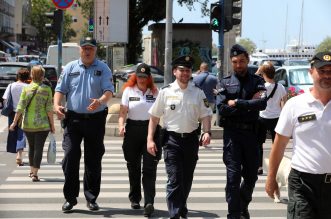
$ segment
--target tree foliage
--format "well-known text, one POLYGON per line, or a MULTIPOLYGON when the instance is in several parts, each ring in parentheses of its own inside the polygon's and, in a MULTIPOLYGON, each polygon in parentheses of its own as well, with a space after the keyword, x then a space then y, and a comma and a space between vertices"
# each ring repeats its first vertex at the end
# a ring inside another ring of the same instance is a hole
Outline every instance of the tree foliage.
POLYGON ((252 54, 256 49, 256 45, 253 41, 248 38, 243 38, 239 40, 238 43, 239 44, 243 46, 248 52, 250 54, 252 54))
MULTIPOLYGON (((47 0, 31 0, 32 4, 30 16, 31 23, 37 30, 36 42, 39 49, 45 52, 48 46, 52 43, 56 43, 57 37, 54 32, 45 28, 45 23, 52 23, 51 19, 47 19, 44 12, 52 12, 56 9, 54 5, 51 1, 47 0)), ((70 26, 72 22, 72 17, 65 13, 64 16, 63 38, 62 41, 65 42, 70 41, 70 38, 76 36, 75 32, 70 26)))
MULTIPOLYGON (((127 47, 127 59, 128 63, 136 63, 139 56, 142 52, 142 31, 144 27, 150 22, 159 22, 166 18, 166 0, 129 0, 129 41, 127 47)), ((195 9, 194 4, 200 4, 201 8, 202 15, 205 15, 209 13, 207 7, 209 0, 177 0, 177 3, 182 6, 186 6, 190 10, 195 9)), ((80 7, 81 5, 83 15, 87 18, 92 16, 91 9, 93 6, 93 0, 76 0, 80 7)))
POLYGON ((316 49, 316 52, 323 52, 330 51, 331 53, 331 37, 329 36, 327 37, 320 43, 316 49))

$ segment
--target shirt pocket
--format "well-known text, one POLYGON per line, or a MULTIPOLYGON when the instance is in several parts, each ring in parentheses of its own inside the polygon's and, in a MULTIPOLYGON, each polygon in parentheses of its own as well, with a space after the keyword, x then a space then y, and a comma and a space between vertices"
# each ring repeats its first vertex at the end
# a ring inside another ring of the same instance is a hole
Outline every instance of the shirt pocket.
POLYGON ((74 74, 76 75, 70 75, 69 77, 70 83, 70 87, 73 88, 77 88, 77 85, 78 87, 80 81, 80 77, 79 74, 74 74))

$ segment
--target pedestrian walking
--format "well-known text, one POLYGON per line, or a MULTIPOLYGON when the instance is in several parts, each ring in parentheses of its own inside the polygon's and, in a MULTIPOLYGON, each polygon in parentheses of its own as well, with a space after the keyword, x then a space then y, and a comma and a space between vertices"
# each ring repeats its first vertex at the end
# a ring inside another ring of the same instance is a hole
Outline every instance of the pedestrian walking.
POLYGON ((147 151, 155 157, 158 149, 154 141, 154 135, 161 116, 163 116, 163 126, 165 129, 163 148, 164 153, 164 158, 168 180, 166 188, 166 196, 169 214, 171 218, 187 217, 187 201, 191 188, 195 167, 198 159, 199 143, 198 131, 199 121, 203 124, 203 131, 201 138, 200 145, 209 145, 211 136, 210 129, 212 111, 209 106, 208 101, 203 91, 190 81, 192 73, 193 59, 191 56, 183 56, 176 59, 172 62, 172 71, 176 78, 174 82, 160 90, 160 92, 153 106, 149 111, 151 115, 149 126, 147 141, 147 151))
MULTIPOLYGON (((11 125, 17 110, 17 107, 23 88, 29 84, 27 84, 30 77, 30 72, 27 68, 23 68, 19 70, 18 69, 16 77, 17 81, 8 85, 2 98, 7 101, 10 94, 12 98, 13 109, 12 113, 8 115, 8 127, 11 125)), ((7 152, 12 153, 16 153, 16 163, 19 167, 24 165, 23 158, 23 151, 26 146, 26 138, 24 133, 22 129, 18 126, 16 126, 13 131, 8 131, 7 142, 7 152)))
POLYGON ((141 193, 141 174, 142 176, 142 182, 144 193, 144 216, 150 217, 154 211, 155 185, 156 179, 157 165, 159 161, 161 153, 161 148, 159 142, 156 143, 158 149, 157 152, 157 156, 153 156, 147 152, 147 141, 149 118, 150 117, 148 111, 155 101, 158 94, 158 89, 154 84, 149 65, 143 63, 138 66, 136 71, 123 86, 124 91, 122 96, 122 100, 120 108, 119 123, 119 130, 120 136, 124 136, 123 145, 122 145, 125 161, 126 159, 130 185, 129 199, 131 203, 131 209, 140 209, 140 202, 142 198, 141 193))
POLYGON ((261 77, 248 73, 249 56, 247 52, 241 45, 235 44, 230 51, 230 55, 233 71, 230 76, 224 77, 220 83, 220 91, 217 97, 217 107, 219 112, 220 118, 219 124, 224 128, 223 137, 224 144, 223 149, 223 161, 226 166, 227 181, 226 184, 226 200, 228 204, 228 219, 245 219, 250 218, 248 206, 252 198, 253 191, 257 177, 259 151, 257 139, 257 122, 260 110, 264 110, 266 107, 265 88, 264 83, 261 77))
POLYGON ((21 128, 24 132, 27 138, 29 145, 29 153, 28 151, 30 171, 29 175, 34 183, 40 181, 38 173, 42 159, 44 145, 49 132, 55 133, 53 114, 52 92, 50 87, 42 83, 46 71, 40 66, 33 66, 31 70, 31 77, 32 81, 29 85, 24 87, 21 93, 18 105, 17 106, 17 110, 12 123, 9 128, 10 131, 14 131, 18 123, 19 118, 22 117, 22 124, 21 128))
POLYGON ((103 155, 105 151, 104 142, 105 128, 106 118, 108 113, 107 102, 112 97, 113 89, 113 85, 111 81, 112 76, 111 71, 106 64, 96 59, 97 44, 95 39, 88 37, 80 40, 80 59, 71 62, 66 65, 61 75, 55 90, 54 101, 54 108, 59 119, 62 119, 64 130, 62 147, 64 151, 64 158, 62 162, 62 167, 65 179, 63 191, 66 200, 62 207, 63 212, 68 212, 76 205, 80 187, 79 172, 81 153, 81 143, 84 138, 84 159, 85 169, 83 181, 84 187, 84 193, 88 209, 93 210, 100 210, 96 201, 100 192, 101 176, 101 163, 103 155), (66 106, 61 105, 64 95, 67 101, 66 106))
POLYGON ((287 101, 281 113, 275 130, 276 134, 275 140, 270 154, 268 175, 265 188, 269 197, 274 198, 275 195, 279 195, 279 189, 276 180, 276 174, 285 149, 291 137, 293 138, 293 154, 291 164, 291 170, 288 179, 288 193, 289 201, 287 207, 287 218, 300 219, 327 219, 331 218, 331 167, 330 163, 331 159, 331 147, 329 137, 331 129, 331 52, 319 52, 313 56, 311 62, 310 74, 313 80, 313 87, 307 92, 292 98, 287 101))
POLYGON ((210 74, 209 69, 208 63, 204 62, 203 61, 200 65, 200 67, 197 75, 193 78, 193 82, 201 88, 204 92, 206 96, 209 103, 210 108, 214 111, 216 98, 215 99, 214 89, 216 89, 219 82, 218 78, 215 76, 210 74))
POLYGON ((258 70, 256 74, 262 76, 265 82, 265 86, 267 90, 267 106, 265 110, 260 111, 259 116, 259 129, 258 133, 259 139, 259 153, 260 151, 259 160, 259 164, 258 175, 263 175, 263 145, 265 142, 268 130, 271 134, 272 142, 274 142, 275 134, 274 130, 278 121, 279 116, 282 109, 287 99, 287 92, 283 85, 274 81, 275 69, 272 63, 269 61, 261 66, 258 70))

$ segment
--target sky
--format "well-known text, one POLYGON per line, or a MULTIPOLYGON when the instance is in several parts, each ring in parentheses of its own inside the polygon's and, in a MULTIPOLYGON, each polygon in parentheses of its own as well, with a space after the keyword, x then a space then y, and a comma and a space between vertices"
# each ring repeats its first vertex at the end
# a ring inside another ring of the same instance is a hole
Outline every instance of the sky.
MULTIPOLYGON (((304 2, 303 9, 303 20, 302 41, 304 44, 317 45, 323 41, 327 36, 331 37, 331 17, 330 13, 331 7, 331 0, 243 0, 242 17, 242 38, 247 38, 253 41, 259 49, 282 49, 287 44, 293 41, 298 41, 300 34, 300 25, 302 6, 302 1, 304 2)), ((201 17, 200 5, 197 2, 194 6, 195 10, 189 11, 186 6, 180 7, 176 0, 174 0, 173 7, 173 22, 177 22, 183 17, 183 23, 209 23, 209 16, 201 17)), ((213 43, 218 44, 218 37, 217 33, 213 32, 213 43)), ((216 0, 211 0, 210 2, 216 2, 216 0)))

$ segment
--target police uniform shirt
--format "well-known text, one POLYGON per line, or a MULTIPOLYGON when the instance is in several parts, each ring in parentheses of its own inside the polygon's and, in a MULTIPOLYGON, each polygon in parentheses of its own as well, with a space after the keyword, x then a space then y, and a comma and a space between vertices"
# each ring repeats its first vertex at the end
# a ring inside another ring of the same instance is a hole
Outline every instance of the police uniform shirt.
POLYGON ((293 146, 292 167, 299 171, 308 173, 317 174, 331 173, 331 145, 330 141, 331 125, 331 100, 325 106, 318 100, 317 100, 308 92, 289 99, 285 105, 282 111, 277 125, 275 131, 281 135, 289 137, 293 136, 293 146))
POLYGON ((133 120, 149 120, 150 116, 148 112, 148 111, 154 103, 157 96, 157 93, 153 95, 152 91, 148 88, 145 94, 136 86, 132 87, 129 87, 125 88, 124 92, 123 92, 121 104, 128 107, 128 114, 127 118, 133 120))
POLYGON ((107 65, 99 60, 95 59, 92 65, 86 68, 80 59, 71 62, 66 65, 58 81, 55 91, 60 92, 67 96, 67 108, 78 113, 95 113, 103 110, 108 105, 104 104, 101 108, 100 106, 96 111, 90 112, 87 109, 91 102, 90 98, 96 99, 100 98, 104 92, 109 91, 113 92, 114 88, 112 82, 112 75, 111 71, 107 65))
POLYGON ((173 131, 179 133, 190 133, 198 128, 198 119, 201 118, 212 115, 212 111, 209 106, 205 95, 203 91, 190 82, 189 83, 187 88, 183 90, 180 88, 177 81, 177 80, 161 90, 153 106, 149 111, 150 114, 154 116, 160 118, 163 114, 163 119, 164 125, 168 131, 173 131))

